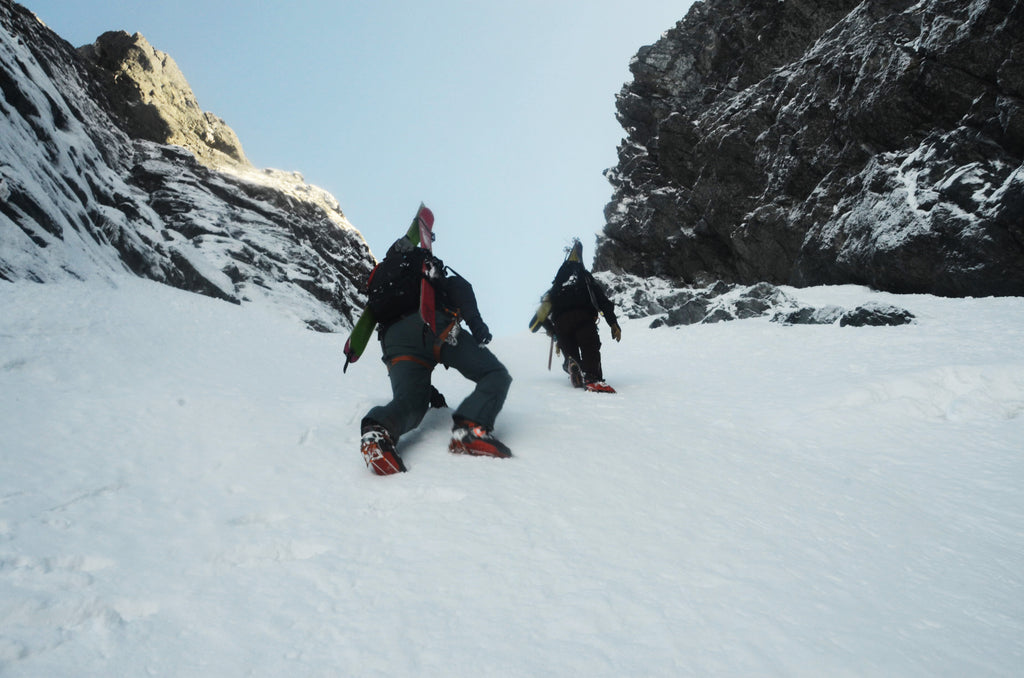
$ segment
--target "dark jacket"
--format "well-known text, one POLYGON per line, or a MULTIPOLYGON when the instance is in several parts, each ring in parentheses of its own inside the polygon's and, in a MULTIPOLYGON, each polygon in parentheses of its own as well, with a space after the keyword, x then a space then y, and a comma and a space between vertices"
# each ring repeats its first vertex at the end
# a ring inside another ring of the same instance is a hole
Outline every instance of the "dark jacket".
POLYGON ((555 316, 569 310, 588 310, 596 317, 600 311, 610 326, 616 324, 616 317, 613 303, 609 300, 603 288, 581 262, 566 260, 556 274, 549 293, 551 302, 551 313, 555 316))

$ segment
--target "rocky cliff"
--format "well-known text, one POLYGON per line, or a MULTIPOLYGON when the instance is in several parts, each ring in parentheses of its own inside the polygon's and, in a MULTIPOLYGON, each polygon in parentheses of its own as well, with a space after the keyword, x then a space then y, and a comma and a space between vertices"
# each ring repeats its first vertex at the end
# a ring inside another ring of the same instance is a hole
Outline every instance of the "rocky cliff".
POLYGON ((594 268, 688 284, 721 280, 744 284, 763 282, 797 285, 855 283, 893 292, 923 292, 944 295, 1024 295, 1024 3, 1020 0, 704 0, 655 44, 641 48, 630 66, 634 77, 618 96, 618 117, 626 132, 617 166, 607 173, 614 189, 594 268))
POLYGON ((171 58, 155 49, 142 36, 111 32, 78 51, 47 28, 29 10, 7 0, 0 2, 0 281, 114 278, 126 271, 167 284, 231 301, 264 304, 300 319, 316 330, 335 331, 350 327, 364 300, 359 289, 374 260, 362 236, 351 226, 335 199, 293 173, 256 169, 249 164, 235 134, 219 117, 201 110, 189 85, 171 58))
POLYGON ((91 72, 105 93, 109 108, 116 116, 121 126, 131 137, 163 144, 176 144, 188 148, 200 162, 213 167, 238 164, 248 165, 241 144, 233 130, 221 119, 212 113, 203 111, 184 75, 170 56, 157 50, 140 34, 130 35, 122 30, 103 33, 93 44, 79 48, 78 53, 86 60, 91 72))

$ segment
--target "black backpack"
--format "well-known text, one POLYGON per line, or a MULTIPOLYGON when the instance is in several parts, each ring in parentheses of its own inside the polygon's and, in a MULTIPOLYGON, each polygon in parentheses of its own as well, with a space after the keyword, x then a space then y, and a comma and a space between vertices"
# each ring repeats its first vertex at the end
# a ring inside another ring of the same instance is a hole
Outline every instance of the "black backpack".
POLYGON ((416 311, 419 307, 421 284, 423 277, 423 263, 431 255, 424 248, 415 248, 410 251, 389 253, 371 272, 367 284, 368 306, 379 324, 387 324, 416 311))
POLYGON ((573 309, 592 309, 597 310, 598 307, 591 288, 588 273, 582 263, 568 261, 563 264, 556 276, 550 291, 550 296, 553 309, 561 311, 573 309))

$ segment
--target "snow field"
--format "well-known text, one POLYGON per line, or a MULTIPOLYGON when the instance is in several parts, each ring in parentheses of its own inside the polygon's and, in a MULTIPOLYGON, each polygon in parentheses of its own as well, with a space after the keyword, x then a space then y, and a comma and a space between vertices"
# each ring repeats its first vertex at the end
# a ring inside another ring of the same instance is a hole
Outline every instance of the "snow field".
MULTIPOLYGON (((370 474, 358 454, 358 422, 367 409, 390 396, 375 344, 342 376, 342 336, 311 333, 292 321, 130 278, 110 283, 0 286, 0 676, 394 676, 1015 675, 1024 663, 1024 504, 1019 489, 1024 473, 1024 300, 893 297, 851 287, 786 291, 808 303, 858 304, 875 298, 911 309, 919 322, 898 328, 784 327, 761 319, 649 331, 644 321, 623 321, 623 343, 615 344, 602 326, 606 376, 618 395, 575 392, 557 366, 547 372, 547 337, 527 334, 496 339, 494 349, 516 378, 495 432, 517 455, 509 461, 448 455, 449 411, 434 411, 399 444, 410 473, 383 479, 370 474)), ((460 375, 439 369, 435 381, 453 406, 470 390, 460 375)))

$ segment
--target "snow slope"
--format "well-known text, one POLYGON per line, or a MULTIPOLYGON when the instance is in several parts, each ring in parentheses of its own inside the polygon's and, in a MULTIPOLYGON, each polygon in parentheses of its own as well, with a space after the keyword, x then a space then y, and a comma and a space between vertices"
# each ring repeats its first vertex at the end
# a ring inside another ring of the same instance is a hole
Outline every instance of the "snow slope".
MULTIPOLYGON (((1024 300, 894 297, 854 287, 786 291, 814 305, 890 301, 917 314, 918 323, 902 327, 784 326, 761 319, 649 331, 644 321, 624 321, 622 344, 605 343, 606 377, 621 393, 611 396, 574 392, 559 371, 547 372, 547 338, 526 334, 496 339, 494 349, 516 377, 497 432, 517 454, 511 461, 458 457, 447 454, 448 413, 434 411, 400 445, 410 473, 384 479, 369 474, 357 452, 358 420, 371 405, 389 397, 384 368, 372 351, 342 376, 342 335, 317 334, 253 306, 242 307, 128 277, 110 283, 0 284, 0 671, 3 677, 116 676, 1019 676, 1024 658, 1024 300)), ((438 370, 437 383, 453 404, 469 391, 459 375, 438 370)))

